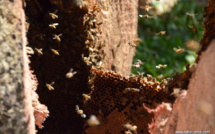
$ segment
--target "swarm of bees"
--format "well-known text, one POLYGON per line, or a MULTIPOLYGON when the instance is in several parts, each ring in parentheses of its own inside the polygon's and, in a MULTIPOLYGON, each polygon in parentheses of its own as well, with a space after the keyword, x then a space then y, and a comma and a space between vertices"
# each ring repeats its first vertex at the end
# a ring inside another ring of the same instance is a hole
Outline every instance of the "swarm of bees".
POLYGON ((157 69, 166 68, 168 66, 166 64, 162 65, 163 64, 160 64, 156 66, 157 69))
POLYGON ((161 31, 155 34, 156 35, 165 35, 166 33, 166 31, 161 31))
POLYGON ((100 122, 95 115, 91 115, 89 119, 87 120, 87 124, 91 127, 95 127, 101 124, 100 123, 100 122))
POLYGON ((180 54, 184 52, 184 49, 182 48, 173 48, 174 51, 178 54, 180 54))
POLYGON ((143 66, 142 60, 141 62, 138 58, 137 62, 132 65, 132 67, 137 68, 139 68, 142 64, 143 66))
POLYGON ((54 82, 50 83, 52 84, 47 84, 46 82, 46 87, 50 90, 54 90, 54 86, 53 88, 54 82))
POLYGON ((80 109, 78 105, 76 105, 76 112, 79 116, 80 114, 82 118, 86 118, 86 114, 84 114, 84 111, 80 109))
POLYGON ((76 74, 77 74, 76 70, 75 73, 71 67, 70 71, 66 74, 66 76, 69 80, 71 78, 76 74))

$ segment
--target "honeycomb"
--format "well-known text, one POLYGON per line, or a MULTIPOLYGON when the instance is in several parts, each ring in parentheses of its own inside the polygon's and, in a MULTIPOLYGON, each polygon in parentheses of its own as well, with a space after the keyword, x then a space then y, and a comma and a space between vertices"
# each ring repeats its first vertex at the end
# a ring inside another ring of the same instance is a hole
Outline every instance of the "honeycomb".
POLYGON ((101 123, 99 127, 89 127, 86 123, 85 128, 85 133, 88 134, 107 134, 105 133, 116 134, 125 133, 126 129, 122 126, 127 123, 137 125, 137 133, 148 133, 148 124, 151 123, 153 115, 149 113, 143 108, 143 104, 150 108, 155 108, 159 104, 163 102, 173 102, 175 98, 169 94, 171 94, 166 87, 165 82, 161 82, 161 83, 157 81, 153 78, 141 77, 137 76, 131 77, 125 77, 115 73, 111 71, 103 71, 92 67, 91 72, 93 77, 89 80, 92 81, 91 92, 89 95, 91 96, 91 99, 86 101, 84 107, 84 112, 88 115, 96 115, 98 119, 101 123), (140 89, 137 91, 126 91, 127 88, 133 88, 140 89))

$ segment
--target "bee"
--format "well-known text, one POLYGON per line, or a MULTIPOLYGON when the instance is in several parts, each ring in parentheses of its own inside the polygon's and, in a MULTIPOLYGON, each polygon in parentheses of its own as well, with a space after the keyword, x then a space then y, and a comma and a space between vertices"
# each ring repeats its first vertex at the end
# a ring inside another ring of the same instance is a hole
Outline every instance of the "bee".
POLYGON ((125 93, 130 91, 131 92, 140 92, 140 89, 134 88, 127 88, 124 90, 124 94, 125 93))
POLYGON ((173 92, 170 94, 173 95, 176 97, 178 97, 181 90, 179 89, 181 88, 173 88, 173 92))
POLYGON ((191 28, 196 35, 198 31, 197 32, 197 27, 193 24, 188 26, 190 27, 188 28, 191 28))
MULTIPOLYGON (((57 19, 58 17, 59 16, 54 13, 49 13, 49 15, 50 15, 52 19, 57 19)), ((55 10, 55 12, 56 12, 56 11, 55 10)))
POLYGON ((136 63, 132 65, 132 67, 137 68, 138 68, 142 65, 144 64, 138 59, 136 63))
POLYGON ((92 62, 91 62, 89 57, 84 57, 82 53, 82 58, 84 61, 88 66, 92 65, 92 62))
POLYGON ((139 38, 135 38, 134 41, 135 44, 139 44, 142 40, 139 38))
POLYGON ((46 87, 50 90, 54 90, 53 84, 55 83, 53 81, 51 84, 47 84, 46 82, 46 87))
POLYGON ((56 35, 57 34, 52 35, 54 36, 53 39, 58 40, 56 41, 61 42, 61 40, 60 36, 62 36, 62 34, 56 35))
POLYGON ((186 42, 186 46, 189 50, 198 52, 200 48, 200 46, 199 42, 198 42, 194 40, 190 40, 186 42))
POLYGON ((28 55, 29 54, 33 55, 34 53, 33 49, 30 47, 26 47, 26 51, 28 55))
POLYGON ((38 55, 43 55, 42 48, 41 49, 35 48, 35 52, 36 51, 38 55))
POLYGON ((84 114, 84 111, 80 109, 78 105, 76 105, 76 112, 79 116, 80 114, 82 118, 86 118, 86 114, 84 114))
POLYGON ((90 43, 89 39, 88 41, 87 39, 85 42, 86 45, 89 45, 90 43))
POLYGON ((101 124, 100 123, 100 122, 95 115, 91 115, 89 119, 87 120, 87 124, 91 127, 95 127, 101 124))
POLYGON ((132 47, 137 47, 137 44, 129 42, 128 44, 132 47))
POLYGON ((180 54, 185 51, 184 50, 183 48, 173 48, 173 50, 178 54, 180 54))
POLYGON ((163 64, 160 64, 156 66, 157 69, 166 68, 168 66, 166 64, 162 65, 163 64))
POLYGON ((54 29, 56 29, 56 26, 60 25, 57 23, 51 23, 53 24, 49 24, 49 28, 50 27, 54 29))
POLYGON ((195 18, 195 14, 190 13, 186 13, 186 15, 192 18, 195 18))
POLYGON ((93 35, 92 35, 90 31, 86 32, 88 33, 89 40, 90 38, 93 42, 95 39, 93 35))
POLYGON ((155 34, 156 35, 165 35, 166 33, 166 31, 161 31, 155 34))
POLYGON ((50 49, 54 54, 59 56, 60 55, 58 51, 54 49, 50 49))
POLYGON ((99 25, 103 24, 103 22, 101 21, 96 24, 99 25))
POLYGON ((96 11, 101 12, 101 10, 97 5, 93 5, 92 7, 93 11, 96 11))
POLYGON ((72 67, 70 70, 66 75, 66 76, 68 79, 73 77, 77 72, 75 71, 74 73, 72 67))
POLYGON ((87 102, 89 99, 92 99, 90 98, 92 97, 87 94, 82 94, 82 95, 87 102))
POLYGON ((163 74, 161 74, 156 77, 161 80, 163 78, 163 74))
POLYGON ((149 19, 153 18, 153 16, 149 16, 148 14, 144 15, 139 15, 139 17, 147 19, 149 19))
POLYGON ((129 130, 124 132, 126 133, 124 134, 131 134, 133 133, 129 130))
POLYGON ((148 12, 152 7, 148 5, 143 6, 139 7, 141 8, 148 12))
POLYGON ((132 125, 128 123, 127 123, 123 125, 125 126, 124 127, 129 130, 135 132, 137 131, 137 126, 136 125, 132 125))

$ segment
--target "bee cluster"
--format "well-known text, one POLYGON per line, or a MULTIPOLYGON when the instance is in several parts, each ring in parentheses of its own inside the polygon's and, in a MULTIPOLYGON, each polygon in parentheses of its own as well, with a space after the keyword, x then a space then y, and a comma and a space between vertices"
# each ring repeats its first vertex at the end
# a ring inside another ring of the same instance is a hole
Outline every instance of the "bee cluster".
POLYGON ((146 77, 141 77, 137 76, 131 77, 124 77, 112 71, 103 71, 99 69, 93 68, 92 67, 91 71, 94 75, 92 82, 94 87, 91 87, 92 93, 91 91, 90 100, 86 102, 84 106, 85 112, 89 115, 96 115, 99 121, 100 121, 100 125, 95 129, 86 125, 85 132, 88 133, 95 133, 93 132, 102 133, 108 132, 115 133, 122 133, 122 132, 130 134, 135 133, 147 133, 148 122, 150 122, 153 116, 147 112, 147 111, 143 109, 142 105, 143 103, 151 108, 153 108, 163 101, 168 102, 173 102, 174 98, 175 98, 167 88, 168 80, 164 79, 162 82, 158 82, 156 79, 149 75, 146 77))

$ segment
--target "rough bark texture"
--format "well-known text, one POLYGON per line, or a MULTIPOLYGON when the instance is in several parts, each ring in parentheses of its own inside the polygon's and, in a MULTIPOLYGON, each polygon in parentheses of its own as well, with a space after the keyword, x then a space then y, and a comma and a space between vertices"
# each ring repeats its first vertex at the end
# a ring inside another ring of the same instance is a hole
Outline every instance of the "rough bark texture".
POLYGON ((23 50, 26 44, 26 39, 24 25, 24 13, 22 8, 22 4, 20 0, 10 1, 0 1, 0 30, 1 28, 0 35, 0 57, 1 61, 0 68, 0 124, 0 133, 11 133, 16 134, 23 133, 21 134, 33 133, 35 132, 33 118, 33 113, 31 103, 31 95, 26 82, 27 81, 26 76, 23 72, 27 70, 26 67, 28 66, 27 61, 24 66, 24 61, 26 54, 26 52, 23 56, 23 50))
POLYGON ((214 110, 215 104, 214 105, 215 99, 215 69, 214 71, 215 62, 213 62, 215 57, 215 41, 213 41, 208 47, 208 49, 201 55, 200 60, 197 67, 195 72, 193 75, 188 88, 188 92, 187 93, 183 93, 176 101, 174 105, 173 110, 169 118, 169 120, 163 133, 167 134, 171 133, 175 133, 175 131, 184 131, 188 130, 193 131, 210 131, 212 134, 215 130, 215 108, 214 110))

